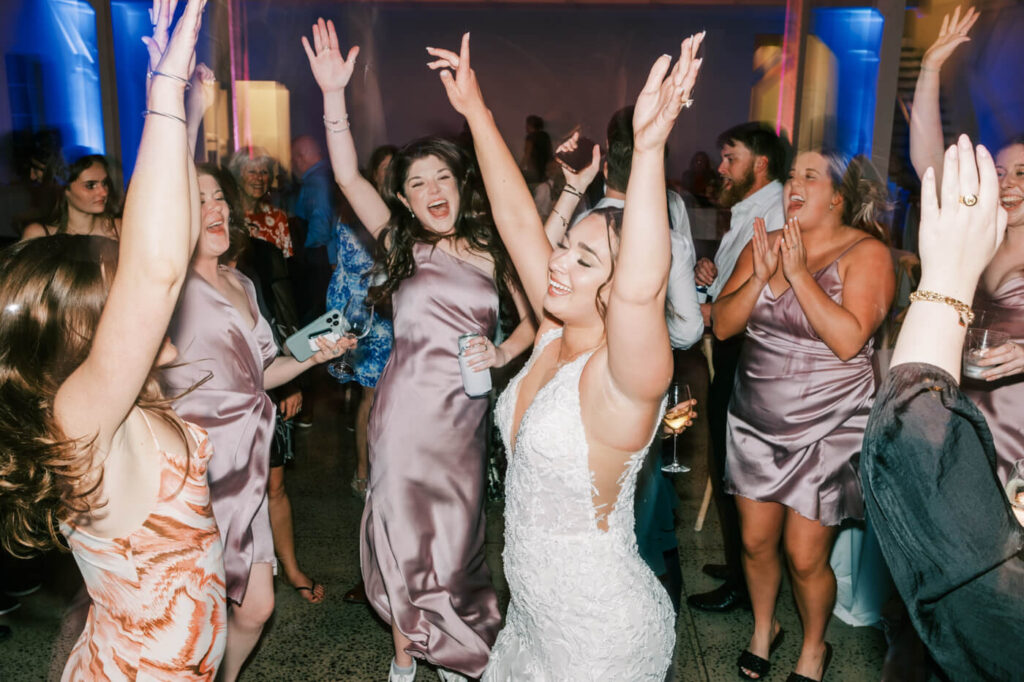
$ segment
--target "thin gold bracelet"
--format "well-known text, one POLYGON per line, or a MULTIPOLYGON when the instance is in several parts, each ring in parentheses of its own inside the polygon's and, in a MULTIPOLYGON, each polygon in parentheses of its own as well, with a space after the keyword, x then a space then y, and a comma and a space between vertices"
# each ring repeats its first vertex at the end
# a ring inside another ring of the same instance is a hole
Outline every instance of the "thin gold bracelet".
POLYGON ((934 292, 925 290, 918 290, 910 294, 909 299, 912 302, 933 302, 948 305, 955 309, 959 315, 959 324, 963 327, 967 327, 973 322, 975 315, 973 311, 969 305, 957 299, 934 292))
POLYGON ((563 229, 568 229, 568 220, 558 211, 553 206, 552 213, 558 217, 562 221, 563 225, 563 229))

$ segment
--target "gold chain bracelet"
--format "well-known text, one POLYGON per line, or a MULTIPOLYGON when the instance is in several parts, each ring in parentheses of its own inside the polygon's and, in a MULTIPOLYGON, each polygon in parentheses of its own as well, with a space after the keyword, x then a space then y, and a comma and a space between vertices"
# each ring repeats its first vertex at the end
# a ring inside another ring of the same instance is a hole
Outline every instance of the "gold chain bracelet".
POLYGON ((960 300, 931 291, 918 290, 910 294, 909 299, 912 303, 920 301, 942 303, 952 307, 959 313, 959 324, 963 327, 967 327, 973 322, 975 315, 970 306, 960 300))

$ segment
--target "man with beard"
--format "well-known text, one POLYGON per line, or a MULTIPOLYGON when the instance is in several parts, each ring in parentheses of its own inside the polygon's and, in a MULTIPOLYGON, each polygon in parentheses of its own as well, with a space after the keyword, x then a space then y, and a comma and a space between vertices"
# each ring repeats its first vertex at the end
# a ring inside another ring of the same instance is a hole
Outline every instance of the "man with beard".
MULTIPOLYGON (((718 171, 722 179, 720 205, 731 210, 730 228, 721 241, 713 262, 705 257, 698 261, 695 270, 695 284, 707 287, 707 300, 700 305, 706 326, 710 325, 710 307, 728 280, 740 254, 752 237, 754 218, 764 218, 768 232, 784 226, 783 182, 788 170, 788 145, 766 124, 750 122, 729 129, 717 137, 722 159, 718 171)), ((750 607, 741 562, 742 544, 735 501, 722 488, 725 464, 726 419, 738 360, 745 336, 740 334, 724 341, 714 340, 713 353, 714 377, 710 387, 707 407, 711 440, 709 469, 723 536, 726 564, 705 564, 703 572, 725 582, 710 592, 688 596, 687 602, 691 607, 707 611, 726 612, 739 606, 750 607)))

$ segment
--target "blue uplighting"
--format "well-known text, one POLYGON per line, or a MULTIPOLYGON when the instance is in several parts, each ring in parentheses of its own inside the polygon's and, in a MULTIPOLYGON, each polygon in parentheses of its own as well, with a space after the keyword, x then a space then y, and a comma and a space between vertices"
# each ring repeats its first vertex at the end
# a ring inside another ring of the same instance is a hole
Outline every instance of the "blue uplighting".
POLYGON ((848 155, 871 154, 880 52, 885 18, 874 8, 824 8, 814 10, 813 33, 833 52, 838 63, 835 137, 834 146, 848 155))
POLYGON ((150 34, 152 30, 148 13, 153 3, 143 0, 112 0, 111 5, 120 128, 122 164, 125 178, 129 178, 133 170, 141 137, 144 120, 140 113, 146 108, 145 74, 148 64, 148 52, 140 37, 150 34))

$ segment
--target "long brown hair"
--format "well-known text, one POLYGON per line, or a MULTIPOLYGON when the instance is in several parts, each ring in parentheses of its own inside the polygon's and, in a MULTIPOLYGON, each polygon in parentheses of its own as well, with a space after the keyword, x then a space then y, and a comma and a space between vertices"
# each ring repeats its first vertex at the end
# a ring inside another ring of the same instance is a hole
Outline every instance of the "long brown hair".
MULTIPOLYGON (((88 355, 117 264, 117 243, 103 237, 61 234, 16 244, 0 252, 0 542, 15 556, 61 545, 59 524, 89 512, 96 506, 92 499, 102 483, 102 473, 94 465, 93 439, 70 439, 62 431, 54 416, 54 399, 59 388, 88 355)), ((180 423, 174 419, 167 400, 162 397, 154 370, 147 379, 136 404, 160 415, 181 431, 180 423)))
POLYGON ((114 234, 118 234, 116 219, 120 217, 120 206, 121 198, 120 193, 114 183, 109 162, 105 156, 97 154, 87 154, 77 159, 62 170, 59 174, 63 191, 59 192, 56 203, 48 220, 48 225, 56 226, 56 234, 65 234, 68 230, 70 211, 66 192, 70 185, 80 177, 81 173, 95 165, 100 165, 107 174, 106 182, 108 191, 107 199, 104 206, 104 212, 98 216, 114 234))
POLYGON ((890 241, 888 228, 889 214, 892 208, 885 183, 869 159, 862 155, 851 158, 843 153, 833 149, 825 149, 818 151, 826 161, 830 180, 834 190, 840 193, 842 200, 842 223, 864 232, 880 240, 888 245, 890 241))

